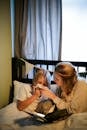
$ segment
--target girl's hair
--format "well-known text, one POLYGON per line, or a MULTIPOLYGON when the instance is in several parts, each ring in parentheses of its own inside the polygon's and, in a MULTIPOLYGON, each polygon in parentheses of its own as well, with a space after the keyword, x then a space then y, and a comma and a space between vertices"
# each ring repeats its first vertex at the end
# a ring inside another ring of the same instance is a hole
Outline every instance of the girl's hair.
POLYGON ((45 83, 44 85, 47 86, 49 86, 49 83, 46 76, 46 71, 42 69, 37 71, 33 80, 32 85, 34 85, 34 86, 38 83, 38 79, 41 79, 39 78, 44 77, 46 82, 45 83))
POLYGON ((73 87, 77 80, 77 74, 74 66, 69 62, 61 62, 57 64, 55 68, 55 73, 61 76, 63 80, 64 84, 65 83, 67 94, 68 94, 72 91, 73 87))

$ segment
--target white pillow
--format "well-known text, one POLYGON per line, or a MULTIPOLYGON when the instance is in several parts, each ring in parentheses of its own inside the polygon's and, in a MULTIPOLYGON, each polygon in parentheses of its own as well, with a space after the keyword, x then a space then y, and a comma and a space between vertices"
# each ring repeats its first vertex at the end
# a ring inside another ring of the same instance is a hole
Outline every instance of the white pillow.
POLYGON ((31 85, 28 83, 23 83, 16 80, 13 81, 14 87, 14 95, 13 99, 15 102, 16 97, 20 87, 24 86, 29 87, 31 85))

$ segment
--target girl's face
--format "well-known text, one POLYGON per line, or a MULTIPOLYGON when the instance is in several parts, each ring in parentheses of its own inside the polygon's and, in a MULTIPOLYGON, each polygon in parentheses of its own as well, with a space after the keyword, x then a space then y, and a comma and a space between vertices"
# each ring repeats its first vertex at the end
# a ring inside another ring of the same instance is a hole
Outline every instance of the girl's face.
POLYGON ((54 74, 54 82, 59 86, 57 87, 62 87, 63 85, 63 80, 61 76, 55 73, 54 74))
MULTIPOLYGON (((43 86, 46 86, 46 81, 44 77, 45 76, 40 76, 35 83, 37 84, 35 85, 40 84, 43 86)), ((33 86, 33 92, 35 92, 35 86, 33 86)))
POLYGON ((47 84, 46 83, 46 81, 44 77, 42 76, 39 78, 38 79, 37 83, 43 85, 47 84))

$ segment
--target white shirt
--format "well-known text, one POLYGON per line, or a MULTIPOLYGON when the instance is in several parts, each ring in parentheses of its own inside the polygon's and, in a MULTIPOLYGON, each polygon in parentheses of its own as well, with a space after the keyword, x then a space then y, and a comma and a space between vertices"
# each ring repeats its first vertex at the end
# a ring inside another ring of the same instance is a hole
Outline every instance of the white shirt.
MULTIPOLYGON (((21 86, 16 97, 17 100, 23 101, 32 96, 32 89, 31 85, 27 86, 21 86)), ((39 101, 39 99, 35 99, 37 100, 33 101, 33 103, 32 103, 25 109, 23 110, 29 112, 30 112, 35 110, 39 101)))

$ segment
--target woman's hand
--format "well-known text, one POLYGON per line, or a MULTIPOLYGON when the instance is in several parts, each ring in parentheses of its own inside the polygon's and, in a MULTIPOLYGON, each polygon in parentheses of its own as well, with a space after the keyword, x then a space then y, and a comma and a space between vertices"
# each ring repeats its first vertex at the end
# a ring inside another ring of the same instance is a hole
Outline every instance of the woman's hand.
POLYGON ((53 100, 56 96, 48 87, 44 87, 44 88, 39 91, 41 91, 41 95, 43 95, 45 97, 49 98, 53 100))

